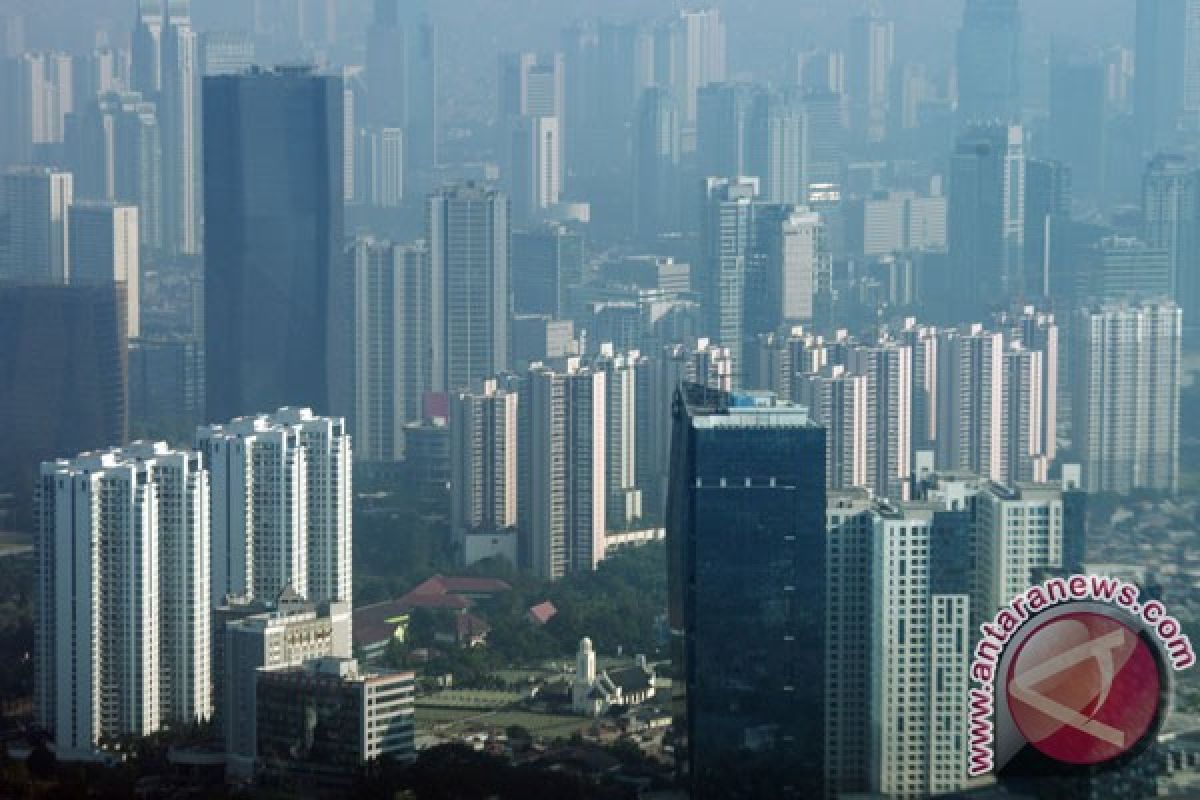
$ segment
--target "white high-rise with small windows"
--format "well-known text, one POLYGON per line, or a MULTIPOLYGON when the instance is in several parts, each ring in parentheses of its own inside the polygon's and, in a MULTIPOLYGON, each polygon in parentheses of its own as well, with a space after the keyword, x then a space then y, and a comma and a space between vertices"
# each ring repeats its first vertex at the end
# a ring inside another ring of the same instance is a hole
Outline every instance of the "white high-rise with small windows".
POLYGON ((275 413, 236 419, 227 424, 202 427, 197 432, 197 443, 212 474, 213 563, 212 600, 218 606, 230 595, 272 599, 289 584, 296 593, 313 603, 350 601, 352 584, 352 450, 343 418, 316 416, 308 409, 283 408, 275 413))
POLYGON ((35 642, 36 705, 39 723, 53 733, 59 758, 90 758, 102 738, 125 735, 144 736, 169 725, 207 719, 211 712, 209 569, 209 484, 199 453, 172 450, 164 443, 138 443, 126 447, 43 464, 38 486, 39 532, 37 543, 37 620, 35 642))
POLYGON ((561 372, 537 364, 530 370, 527 391, 521 398, 521 475, 523 487, 519 501, 519 525, 529 544, 531 567, 540 578, 557 579, 570 573, 592 571, 604 557, 607 501, 606 482, 606 373, 580 366, 578 358, 571 358, 561 372))
POLYGON ((1105 306, 1082 309, 1077 313, 1072 341, 1072 438, 1082 459, 1084 488, 1090 492, 1107 491, 1125 492, 1136 488, 1177 491, 1179 475, 1182 309, 1171 303, 1137 306, 1105 306))
POLYGON ((518 393, 500 386, 498 380, 485 380, 480 391, 459 393, 452 399, 450 408, 451 530, 456 546, 465 550, 470 534, 492 534, 517 527, 518 455, 518 393))
POLYGON ((964 788, 967 778, 967 702, 971 604, 968 571, 970 526, 964 517, 935 502, 894 505, 874 500, 866 489, 829 492, 827 505, 825 718, 827 797, 867 794, 901 798, 920 798, 964 788))

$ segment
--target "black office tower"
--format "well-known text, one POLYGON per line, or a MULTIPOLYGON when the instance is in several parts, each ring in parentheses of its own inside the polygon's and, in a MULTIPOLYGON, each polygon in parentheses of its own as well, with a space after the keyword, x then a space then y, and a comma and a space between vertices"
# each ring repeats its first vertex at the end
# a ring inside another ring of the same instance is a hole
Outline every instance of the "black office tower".
POLYGON ((802 409, 777 402, 772 395, 731 393, 682 383, 674 399, 667 529, 669 568, 669 603, 676 726, 675 750, 678 767, 694 798, 809 798, 822 796, 824 732, 825 596, 825 432, 802 409))
POLYGON ((308 68, 293 67, 204 79, 205 309, 208 420, 218 421, 288 406, 309 406, 319 413, 346 413, 331 396, 332 380, 343 356, 330 318, 337 313, 343 287, 335 276, 340 264, 343 229, 343 84, 338 77, 317 74, 308 68))

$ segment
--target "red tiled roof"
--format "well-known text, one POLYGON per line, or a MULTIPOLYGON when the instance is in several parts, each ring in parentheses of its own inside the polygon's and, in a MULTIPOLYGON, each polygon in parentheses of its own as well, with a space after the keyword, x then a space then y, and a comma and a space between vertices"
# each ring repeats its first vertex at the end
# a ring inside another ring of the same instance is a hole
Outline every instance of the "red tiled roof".
POLYGON ((545 601, 534 606, 529 609, 529 615, 537 622, 544 625, 558 613, 556 608, 550 601, 545 601))
POLYGON ((497 593, 511 590, 511 586, 506 582, 500 579, 483 577, 446 577, 438 576, 448 592, 457 593, 466 592, 475 593, 486 592, 497 593))
POLYGON ((450 576, 434 575, 411 590, 410 594, 487 593, 497 593, 511 590, 511 586, 503 580, 493 578, 466 576, 450 576))
POLYGON ((407 613, 411 609, 400 601, 388 601, 355 609, 353 613, 353 637, 356 644, 367 645, 387 640, 393 636, 396 628, 395 624, 387 622, 387 620, 407 613))
POLYGON ((408 609, 419 608, 464 610, 474 605, 469 598, 456 594, 422 593, 411 592, 397 601, 408 609))

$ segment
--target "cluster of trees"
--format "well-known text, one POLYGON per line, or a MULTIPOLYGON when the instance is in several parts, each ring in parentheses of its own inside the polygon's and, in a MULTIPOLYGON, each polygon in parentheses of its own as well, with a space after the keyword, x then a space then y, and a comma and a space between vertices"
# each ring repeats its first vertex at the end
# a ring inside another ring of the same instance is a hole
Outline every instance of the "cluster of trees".
POLYGON ((557 798, 561 800, 625 800, 637 795, 628 787, 601 784, 582 776, 525 765, 513 765, 505 758, 478 752, 464 745, 448 744, 422 751, 415 763, 406 766, 381 758, 362 772, 348 796, 355 797, 393 797, 408 800, 521 800, 527 798, 557 798))
POLYGON ((30 700, 33 692, 33 649, 34 645, 33 592, 35 560, 31 553, 0 558, 0 654, 4 654, 4 668, 0 670, 0 720, 18 714, 30 700))

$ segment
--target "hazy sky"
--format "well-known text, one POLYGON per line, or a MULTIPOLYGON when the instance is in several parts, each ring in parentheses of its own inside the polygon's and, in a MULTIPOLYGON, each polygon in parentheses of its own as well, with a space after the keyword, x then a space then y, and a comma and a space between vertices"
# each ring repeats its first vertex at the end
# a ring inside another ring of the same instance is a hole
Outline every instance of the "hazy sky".
MULTIPOLYGON (((442 20, 447 90, 478 88, 492 81, 496 51, 516 49, 548 49, 556 46, 559 28, 580 16, 645 17, 666 13, 680 4, 671 0, 432 0, 437 16, 442 20)), ((817 44, 840 45, 848 18, 862 8, 866 0, 715 0, 726 12, 730 33, 730 67, 734 73, 763 80, 778 80, 791 74, 790 52, 817 44)), ((31 46, 81 49, 90 45, 96 24, 105 19, 118 42, 126 37, 136 0, 0 0, 0 14, 25 13, 31 46)), ((1051 34, 1088 45, 1102 45, 1131 39, 1134 0, 1024 0, 1023 7, 1029 51, 1042 51, 1051 34)), ((886 11, 897 19, 900 57, 942 64, 953 55, 953 34, 959 23, 963 0, 881 0, 886 11)), ((369 5, 368 0, 335 0, 344 10, 345 26, 355 29, 369 5)), ((193 13, 200 25, 210 11, 235 0, 193 0, 193 13)), ((706 3, 688 3, 692 8, 706 3)))

